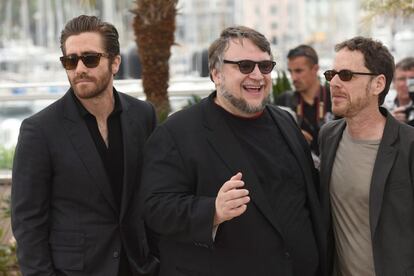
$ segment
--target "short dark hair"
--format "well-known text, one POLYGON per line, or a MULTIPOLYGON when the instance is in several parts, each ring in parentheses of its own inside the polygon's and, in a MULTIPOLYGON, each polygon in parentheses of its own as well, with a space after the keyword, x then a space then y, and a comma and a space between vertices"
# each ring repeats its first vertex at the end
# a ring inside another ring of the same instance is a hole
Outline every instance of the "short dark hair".
POLYGON ((243 26, 232 26, 234 27, 229 27, 223 30, 219 38, 213 42, 209 48, 208 53, 209 68, 210 72, 214 69, 217 68, 223 64, 224 52, 228 49, 230 40, 234 39, 238 39, 242 44, 242 39, 248 39, 261 50, 268 53, 272 57, 271 49, 269 41, 265 37, 264 35, 250 28, 243 26))
POLYGON ((363 54, 364 60, 364 64, 372 73, 380 75, 381 74, 385 75, 386 82, 385 86, 383 90, 380 94, 378 100, 380 105, 382 105, 387 94, 389 90, 393 78, 395 67, 394 58, 387 48, 379 41, 373 40, 372 38, 368 38, 359 36, 347 40, 340 43, 335 46, 335 51, 337 52, 344 48, 346 48, 351 51, 359 51, 363 54))
POLYGON ((288 59, 292 59, 298 57, 306 57, 311 64, 313 65, 318 64, 318 56, 314 48, 310 47, 312 46, 302 44, 292 49, 288 52, 287 57, 288 59))
POLYGON ((120 54, 119 36, 117 31, 115 27, 111 23, 101 21, 98 17, 85 15, 81 15, 70 20, 65 26, 61 33, 60 42, 60 46, 63 54, 65 55, 66 53, 65 43, 68 38, 73 35, 77 35, 86 32, 95 32, 101 34, 103 39, 103 42, 105 50, 110 56, 112 58, 120 54))
POLYGON ((403 71, 407 71, 412 70, 414 69, 414 57, 407 57, 401 60, 396 64, 395 69, 399 69, 403 71))

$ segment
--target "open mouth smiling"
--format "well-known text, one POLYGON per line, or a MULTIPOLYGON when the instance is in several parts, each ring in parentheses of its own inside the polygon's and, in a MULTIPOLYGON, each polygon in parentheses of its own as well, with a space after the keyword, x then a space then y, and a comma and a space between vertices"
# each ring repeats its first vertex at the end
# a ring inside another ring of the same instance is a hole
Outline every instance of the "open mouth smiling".
POLYGON ((242 88, 250 92, 260 92, 261 90, 264 86, 265 85, 253 85, 247 84, 249 85, 245 85, 241 86, 244 87, 242 88))

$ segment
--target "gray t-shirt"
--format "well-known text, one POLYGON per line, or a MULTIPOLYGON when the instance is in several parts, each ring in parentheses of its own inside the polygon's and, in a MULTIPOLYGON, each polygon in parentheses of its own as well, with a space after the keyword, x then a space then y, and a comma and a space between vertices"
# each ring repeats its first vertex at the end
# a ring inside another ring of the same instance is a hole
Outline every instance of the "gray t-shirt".
POLYGON ((361 276, 375 275, 373 260, 372 245, 369 218, 369 201, 370 187, 373 169, 380 141, 381 140, 370 141, 353 139, 348 133, 346 128, 338 147, 332 171, 332 175, 330 185, 330 194, 334 233, 336 249, 335 271, 334 275, 347 276, 352 276, 356 275, 361 276))

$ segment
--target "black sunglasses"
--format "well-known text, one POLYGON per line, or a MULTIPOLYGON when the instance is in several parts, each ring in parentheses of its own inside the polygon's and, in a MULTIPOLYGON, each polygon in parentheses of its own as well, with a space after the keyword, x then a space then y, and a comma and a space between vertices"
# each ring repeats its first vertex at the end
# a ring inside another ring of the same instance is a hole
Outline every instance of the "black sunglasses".
POLYGON ((237 64, 241 73, 246 74, 250 74, 254 69, 257 63, 259 69, 262 74, 269 74, 273 69, 276 64, 276 62, 270 60, 266 60, 257 62, 251 60, 247 60, 235 61, 224 60, 223 62, 229 64, 237 64))
POLYGON ((343 81, 349 81, 352 79, 353 75, 371 75, 376 76, 380 74, 371 73, 357 72, 350 71, 352 70, 342 69, 344 70, 340 70, 339 72, 335 70, 328 70, 324 72, 324 75, 327 81, 331 81, 336 74, 338 74, 339 78, 343 81))
POLYGON ((66 70, 72 70, 76 68, 79 60, 82 60, 83 64, 88 68, 94 68, 98 66, 100 61, 101 56, 102 57, 109 57, 109 54, 101 53, 89 53, 79 56, 74 54, 72 55, 64 56, 60 57, 60 60, 63 66, 66 70))

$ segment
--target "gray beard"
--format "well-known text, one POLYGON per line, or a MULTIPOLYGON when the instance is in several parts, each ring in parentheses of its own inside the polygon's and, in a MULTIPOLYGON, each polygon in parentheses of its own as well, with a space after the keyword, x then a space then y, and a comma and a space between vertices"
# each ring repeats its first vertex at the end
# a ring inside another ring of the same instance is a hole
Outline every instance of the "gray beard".
POLYGON ((230 102, 235 108, 244 113, 250 114, 254 114, 263 111, 266 105, 266 104, 270 103, 270 96, 267 97, 263 99, 262 103, 258 106, 252 106, 247 103, 244 99, 235 97, 230 93, 223 87, 221 87, 222 94, 224 98, 230 102))

